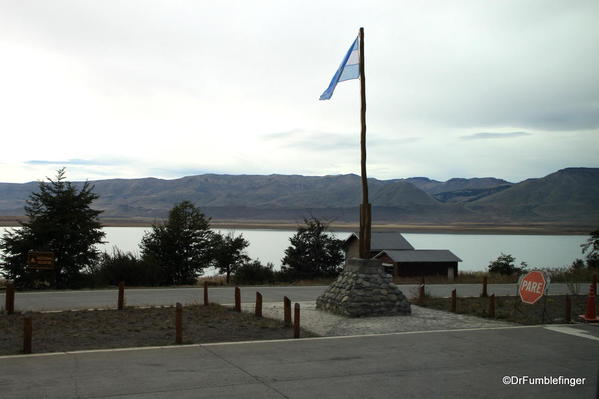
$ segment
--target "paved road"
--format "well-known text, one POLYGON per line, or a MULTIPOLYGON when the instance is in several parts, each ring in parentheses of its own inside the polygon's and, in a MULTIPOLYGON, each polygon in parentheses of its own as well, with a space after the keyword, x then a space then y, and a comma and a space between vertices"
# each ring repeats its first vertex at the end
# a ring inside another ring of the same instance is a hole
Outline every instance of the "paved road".
MULTIPOLYGON (((49 310, 84 309, 116 306, 117 296, 117 290, 82 290, 78 291, 58 291, 16 292, 15 308, 19 311, 38 310, 49 310)), ((126 303, 133 306, 156 305, 174 305, 177 301, 187 305, 196 302, 203 302, 203 288, 150 288, 148 289, 126 289, 126 303)), ((293 302, 308 301, 313 301, 326 290, 326 286, 305 286, 299 287, 277 286, 275 287, 245 287, 241 289, 243 302, 255 302, 255 291, 261 291, 264 302, 273 302, 282 301, 283 296, 288 296, 293 302)), ((429 295, 440 297, 448 297, 453 288, 457 288, 458 296, 478 296, 481 291, 481 284, 464 284, 460 285, 427 285, 426 290, 429 295)), ((234 303, 234 289, 230 287, 209 289, 209 301, 224 304, 234 303)), ((516 284, 493 284, 488 286, 488 292, 498 295, 516 295, 516 284)), ((555 295, 564 294, 569 292, 566 284, 551 284, 549 293, 555 295)), ((409 297, 415 297, 418 289, 418 285, 400 285, 400 289, 409 297)), ((4 305, 4 294, 0 294, 0 306, 4 305)))
POLYGON ((590 398, 596 396, 599 352, 599 328, 590 326, 556 326, 557 331, 537 326, 495 329, 425 332, 353 337, 342 337, 247 343, 198 345, 137 350, 97 351, 32 356, 0 357, 0 398, 163 398, 167 397, 186 398, 410 398, 590 398), (585 378, 583 385, 504 385, 503 376, 528 377, 585 378))

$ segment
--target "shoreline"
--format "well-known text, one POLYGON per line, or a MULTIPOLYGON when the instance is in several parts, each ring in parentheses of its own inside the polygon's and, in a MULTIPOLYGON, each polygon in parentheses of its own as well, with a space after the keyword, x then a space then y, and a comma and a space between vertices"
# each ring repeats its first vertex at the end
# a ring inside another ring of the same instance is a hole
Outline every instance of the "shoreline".
MULTIPOLYGON (((372 231, 399 231, 407 233, 467 234, 518 235, 587 235, 597 226, 566 225, 562 224, 508 224, 463 223, 443 224, 422 223, 418 224, 405 224, 389 222, 373 223, 372 231)), ((231 229, 272 230, 296 230, 301 221, 251 220, 227 220, 215 219, 210 222, 212 228, 231 229)), ((99 220, 104 227, 150 227, 156 222, 160 223, 164 219, 136 218, 126 219, 107 218, 99 220)), ((331 222, 330 231, 358 231, 359 227, 357 223, 331 222)), ((20 221, 27 220, 23 217, 15 216, 0 216, 0 227, 18 227, 20 221)))

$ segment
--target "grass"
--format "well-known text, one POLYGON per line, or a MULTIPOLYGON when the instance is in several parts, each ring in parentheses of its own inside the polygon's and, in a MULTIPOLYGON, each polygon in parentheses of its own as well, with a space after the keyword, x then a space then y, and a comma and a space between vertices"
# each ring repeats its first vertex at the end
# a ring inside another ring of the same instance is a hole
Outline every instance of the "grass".
MULTIPOLYGON (((516 283, 518 280, 518 276, 508 276, 484 272, 459 272, 457 276, 453 280, 449 280, 447 276, 441 275, 425 276, 424 278, 425 284, 482 284, 484 276, 486 276, 488 280, 488 284, 497 284, 516 283)), ((422 277, 400 277, 393 280, 397 284, 421 284, 422 280, 422 277)))
MULTIPOLYGON (((161 307, 141 308, 127 307, 123 310, 99 310, 87 311, 41 312, 27 313, 33 317, 33 353, 147 346, 159 346, 175 344, 175 307, 161 307)), ((265 318, 257 318, 253 314, 236 312, 232 309, 214 304, 208 306, 190 305, 183 308, 183 344, 293 338, 292 330, 284 327, 282 321, 265 318)), ((0 355, 19 354, 22 349, 23 314, 0 315, 0 355)), ((301 337, 314 336, 311 332, 302 330, 301 337)))
MULTIPOLYGON (((503 296, 495 298, 495 319, 528 325, 559 323, 565 323, 565 296, 559 296, 546 296, 542 298, 535 304, 531 305, 522 303, 519 297, 513 297, 503 296)), ((458 297, 456 300, 456 309, 457 313, 471 315, 485 318, 489 316, 488 310, 489 302, 489 298, 473 297, 462 298, 458 297)), ((433 298, 426 296, 422 302, 415 300, 414 303, 420 306, 441 310, 449 311, 450 305, 450 298, 433 298)), ((572 321, 578 320, 578 315, 585 314, 587 297, 584 295, 574 295, 570 297, 572 304, 572 310, 571 317, 572 321)))

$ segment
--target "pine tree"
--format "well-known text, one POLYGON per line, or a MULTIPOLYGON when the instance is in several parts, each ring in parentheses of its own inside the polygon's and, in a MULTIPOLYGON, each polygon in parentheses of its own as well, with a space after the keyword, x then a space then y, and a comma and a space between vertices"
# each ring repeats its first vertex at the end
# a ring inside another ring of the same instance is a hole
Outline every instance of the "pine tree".
POLYGON ((184 201, 174 206, 170 211, 168 220, 160 224, 154 224, 151 231, 144 236, 140 245, 142 258, 146 261, 153 263, 160 272, 159 281, 161 285, 176 284, 194 284, 204 268, 209 264, 213 253, 213 233, 210 229, 209 224, 210 219, 205 217, 203 213, 189 201, 184 201))
POLYGON ((339 274, 341 270, 340 266, 344 259, 344 254, 342 248, 342 240, 337 239, 326 232, 328 225, 315 218, 304 219, 305 226, 299 226, 296 234, 290 238, 291 245, 285 251, 285 256, 282 260, 283 268, 283 273, 290 273, 294 279, 307 279, 319 277, 333 277, 339 274))
POLYGON ((83 271, 92 266, 99 259, 99 252, 95 245, 101 243, 105 234, 98 219, 102 211, 91 209, 91 203, 99 197, 93 192, 93 187, 86 181, 80 190, 65 178, 65 168, 58 170, 55 180, 48 178, 48 182, 39 182, 39 192, 34 192, 26 202, 25 211, 27 221, 21 223, 21 228, 7 232, 0 240, 0 248, 4 253, 0 266, 4 276, 15 281, 18 286, 27 287, 34 287, 44 284, 51 284, 59 288, 72 288, 78 286, 83 271), (36 251, 53 251, 55 258, 55 270, 31 270, 26 265, 29 250, 36 251))

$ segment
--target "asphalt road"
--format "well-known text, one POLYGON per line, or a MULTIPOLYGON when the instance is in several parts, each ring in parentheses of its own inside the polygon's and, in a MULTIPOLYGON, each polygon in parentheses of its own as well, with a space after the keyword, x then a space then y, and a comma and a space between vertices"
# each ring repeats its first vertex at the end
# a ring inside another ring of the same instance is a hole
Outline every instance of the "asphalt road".
MULTIPOLYGON (((19 311, 85 309, 117 306, 117 289, 103 290, 46 291, 28 292, 16 292, 15 309, 19 311)), ((184 304, 203 303, 203 288, 156 288, 138 289, 126 289, 126 304, 131 306, 162 305, 173 305, 177 302, 184 304)), ((326 286, 303 286, 299 287, 283 286, 266 286, 262 287, 241 287, 242 302, 255 302, 255 291, 260 291, 265 302, 273 302, 282 301, 285 295, 295 302, 304 301, 313 301, 326 290, 326 286)), ((481 284, 463 284, 459 285, 426 285, 426 291, 428 295, 440 297, 448 297, 452 289, 456 288, 458 296, 478 296, 481 291, 481 284)), ((209 290, 209 300, 216 303, 229 304, 234 302, 234 287, 211 288, 209 290)), ((489 284, 488 289, 488 294, 505 295, 516 295, 516 284, 489 284)), ((551 284, 549 294, 557 295, 570 293, 566 284, 551 284)), ((418 285, 399 285, 400 289, 409 297, 417 296, 418 285)), ((4 304, 4 292, 0 296, 0 307, 4 304)))
POLYGON ((167 398, 361 398, 589 398, 596 397, 599 353, 599 327, 578 325, 549 327, 512 327, 497 329, 442 331, 349 337, 340 337, 229 344, 214 344, 146 349, 106 351, 0 357, 0 398, 167 398), (524 383, 507 385, 502 382, 505 376, 511 383, 525 377, 579 378, 580 385, 557 384, 547 385, 524 383))

